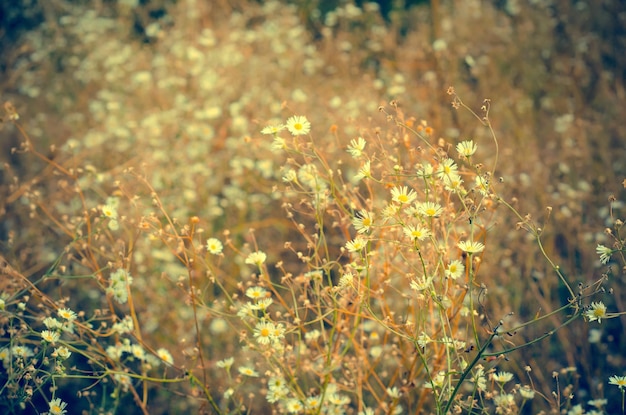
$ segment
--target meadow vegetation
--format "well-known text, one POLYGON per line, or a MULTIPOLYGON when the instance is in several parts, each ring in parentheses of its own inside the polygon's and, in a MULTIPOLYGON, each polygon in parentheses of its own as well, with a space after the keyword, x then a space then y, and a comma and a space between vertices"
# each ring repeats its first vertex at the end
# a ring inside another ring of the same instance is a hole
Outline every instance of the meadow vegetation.
POLYGON ((625 63, 614 45, 625 40, 609 31, 621 6, 610 2, 596 9, 584 1, 539 0, 530 2, 441 1, 382 16, 377 3, 325 2, 184 1, 144 4, 131 0, 78 4, 58 0, 44 6, 44 21, 11 46, 3 88, 0 272, 0 407, 3 413, 94 414, 136 413, 469 414, 623 414, 626 389, 624 181, 623 79, 625 63))

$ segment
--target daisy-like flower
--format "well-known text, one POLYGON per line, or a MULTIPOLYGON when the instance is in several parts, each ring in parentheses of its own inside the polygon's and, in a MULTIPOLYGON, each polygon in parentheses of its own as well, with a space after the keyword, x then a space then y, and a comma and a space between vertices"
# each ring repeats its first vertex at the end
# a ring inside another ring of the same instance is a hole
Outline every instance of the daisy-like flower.
POLYGON ((234 392, 235 392, 233 388, 228 388, 223 394, 224 399, 228 400, 233 396, 234 392))
POLYGON ((424 387, 430 389, 438 389, 442 387, 445 381, 446 377, 445 372, 441 371, 440 371, 435 377, 428 381, 424 384, 424 387))
POLYGON ((393 201, 400 204, 410 204, 415 200, 417 196, 414 190, 412 188, 409 192, 407 186, 395 186, 391 191, 393 201))
POLYGON ((61 330, 63 327, 63 323, 56 319, 56 318, 51 317, 47 317, 43 320, 43 324, 49 329, 54 330, 61 330))
POLYGON ((258 299, 256 303, 251 306, 252 311, 253 310, 258 310, 263 311, 267 310, 269 306, 273 303, 273 299, 268 297, 267 297, 265 298, 258 299))
POLYGON ((340 288, 345 288, 354 287, 354 276, 352 273, 348 272, 341 275, 337 286, 340 288))
POLYGON ((112 330, 113 331, 119 334, 124 334, 132 332, 134 328, 133 319, 129 316, 125 316, 124 319, 118 322, 113 324, 111 328, 112 330))
POLYGON ((328 402, 332 404, 337 406, 341 406, 346 405, 350 403, 350 399, 346 396, 339 393, 328 393, 327 389, 328 402))
POLYGON ((238 369, 239 373, 245 376, 252 377, 257 377, 259 376, 258 372, 251 367, 247 366, 239 366, 238 369))
POLYGON ((513 379, 513 374, 509 372, 501 372, 503 371, 496 373, 492 374, 492 379, 497 382, 503 384, 507 383, 513 379))
POLYGON ((297 175, 296 171, 292 169, 288 169, 283 176, 282 179, 285 183, 296 182, 297 180, 297 175))
POLYGON ((246 296, 254 300, 258 300, 262 299, 266 297, 267 292, 264 288, 256 286, 254 287, 249 287, 246 291, 246 296))
POLYGON ((52 415, 63 415, 67 413, 66 406, 67 408, 67 403, 62 401, 60 398, 55 398, 49 402, 49 414, 52 415))
POLYGON ((358 158, 362 156, 363 152, 364 149, 366 145, 366 141, 361 137, 359 137, 356 139, 351 140, 350 144, 348 147, 347 151, 351 154, 353 158, 358 158))
POLYGON ((416 172, 418 177, 427 178, 431 177, 434 173, 434 167, 429 163, 425 164, 420 164, 416 166, 416 172))
POLYGON ((385 389, 387 393, 392 399, 399 399, 400 397, 400 392, 397 387, 393 386, 395 387, 385 389))
POLYGON ((137 344, 133 344, 130 351, 132 355, 136 358, 140 360, 145 360, 146 355, 145 351, 142 346, 137 344))
POLYGON ((609 384, 615 385, 619 387, 622 392, 626 387, 626 376, 620 376, 614 375, 609 378, 609 384))
POLYGON ((458 176, 458 167, 454 161, 449 158, 445 158, 439 165, 437 170, 437 174, 443 177, 447 177, 449 178, 454 176, 458 176))
POLYGON ((268 389, 273 391, 276 390, 288 390, 287 384, 284 378, 282 377, 277 376, 275 377, 271 377, 268 381, 268 389))
POLYGON ((445 276, 454 280, 455 280, 464 274, 465 268, 463 264, 460 260, 453 260, 448 266, 445 271, 445 276))
POLYGON ((72 352, 64 346, 63 346, 56 348, 54 353, 59 359, 64 360, 68 359, 71 356, 72 352))
POLYGON ((480 175, 476 175, 475 180, 475 187, 481 195, 485 196, 489 195, 489 183, 487 179, 480 175))
POLYGON ((440 341, 440 343, 445 345, 450 348, 458 350, 461 349, 465 349, 466 345, 466 342, 461 340, 451 338, 447 336, 444 336, 440 341))
POLYGON ((10 357, 10 351, 8 347, 4 347, 6 348, 0 348, 0 360, 5 367, 5 368, 8 366, 10 357))
POLYGON ((515 406, 514 395, 510 394, 502 394, 494 397, 494 402, 497 407, 496 413, 512 413, 511 409, 515 406))
POLYGON ((360 251, 365 248, 367 244, 367 240, 363 238, 357 236, 356 238, 351 241, 347 242, 345 246, 348 251, 351 252, 356 252, 360 251))
POLYGON ((593 399, 595 400, 590 400, 586 403, 589 405, 595 408, 600 409, 607 405, 608 401, 607 399, 593 399))
POLYGON ((456 148, 459 154, 463 157, 469 158, 475 153, 477 149, 477 145, 471 140, 466 140, 457 144, 456 148))
POLYGON ((114 374, 113 377, 116 382, 121 386, 121 389, 125 392, 127 392, 132 384, 132 382, 130 376, 121 374, 114 374))
POLYGON ((359 210, 355 215, 355 216, 352 220, 353 225, 359 234, 368 233, 371 229, 372 224, 373 226, 373 214, 365 210, 359 210))
POLYGON ((131 284, 133 280, 132 276, 125 270, 120 268, 111 274, 109 284, 109 286, 106 291, 109 295, 110 293, 118 303, 123 304, 128 301, 128 288, 131 284))
POLYGON ((520 388, 519 391, 520 394, 524 400, 531 400, 533 399, 535 395, 535 391, 528 386, 526 385, 520 388))
POLYGON ((75 312, 70 309, 66 308, 62 308, 58 310, 58 316, 68 321, 72 321, 76 319, 77 316, 75 312))
POLYGON ((119 361, 124 351, 121 344, 120 346, 119 344, 115 346, 112 345, 107 347, 106 350, 106 354, 112 359, 116 361, 119 361))
POLYGON ((294 136, 305 135, 309 133, 311 129, 311 125, 305 116, 291 116, 286 122, 286 127, 290 133, 294 136))
POLYGON ((262 321, 257 323, 254 330, 254 337, 260 345, 261 344, 265 345, 269 344, 272 339, 275 326, 273 322, 267 321, 262 321))
POLYGON ((442 180, 445 186, 446 190, 453 192, 459 192, 463 190, 462 187, 463 180, 461 178, 458 174, 449 174, 451 175, 447 175, 443 176, 443 180, 442 180))
POLYGON ((33 351, 27 346, 17 345, 19 346, 14 346, 11 350, 13 355, 17 357, 23 358, 27 358, 33 356, 33 351))
POLYGON ((306 409, 310 410, 314 410, 319 409, 323 402, 320 396, 310 396, 312 397, 308 397, 305 401, 305 405, 306 409))
POLYGON ((285 330, 285 326, 282 324, 275 324, 271 334, 272 340, 275 342, 277 342, 284 338, 285 330))
POLYGON ((257 251, 249 254, 245 260, 245 264, 255 265, 259 267, 265 262, 267 257, 265 253, 261 251, 257 251))
POLYGON ((234 362, 234 358, 233 357, 229 357, 219 361, 216 364, 216 366, 224 369, 227 371, 230 371, 230 369, 232 366, 234 362))
POLYGON ((355 176, 355 180, 361 180, 365 178, 370 178, 372 177, 371 170, 371 163, 368 159, 360 168, 355 176))
POLYGON ((567 415, 582 415, 586 414, 581 404, 579 404, 572 406, 572 407, 569 411, 568 409, 567 415))
POLYGON ((274 389, 276 390, 269 389, 266 395, 266 400, 270 403, 274 403, 285 400, 288 397, 289 391, 286 387, 285 389, 274 389))
POLYGON ((167 349, 163 348, 159 348, 156 352, 157 357, 163 361, 169 364, 173 364, 173 358, 171 354, 167 349))
MULTIPOLYGON (((115 271, 116 272, 111 273, 110 278, 110 282, 113 284, 131 284, 133 279, 131 275, 124 269, 120 268, 115 271)), ((62 309, 58 311, 60 313, 65 310, 68 310, 66 309, 62 309)))
POLYGON ((287 411, 290 413, 299 413, 303 411, 304 410, 304 406, 302 402, 296 399, 292 398, 287 401, 285 406, 286 406, 287 411))
POLYGON ((424 227, 417 225, 407 225, 403 230, 406 236, 413 240, 417 240, 421 241, 431 236, 431 232, 424 227))
POLYGON ((597 320, 600 324, 602 318, 606 318, 606 307, 603 302, 592 302, 588 310, 586 310, 584 314, 588 318, 589 322, 595 321, 597 320))
POLYGON ((52 344, 59 340, 60 336, 59 332, 47 330, 43 330, 41 333, 41 337, 43 341, 52 344))
POLYGON ((103 215, 108 218, 111 219, 117 219, 118 215, 117 208, 112 205, 109 204, 102 206, 101 210, 103 215))
POLYGON ((206 242, 206 247, 208 252, 214 255, 218 255, 222 253, 223 249, 223 245, 219 239, 215 238, 208 238, 206 242))
POLYGON ((111 231, 115 231, 119 229, 119 223, 118 221, 113 219, 114 220, 110 220, 107 226, 111 231))
POLYGON ((280 124, 278 125, 269 125, 265 127, 261 130, 261 133, 265 135, 275 135, 286 128, 285 125, 280 124))
POLYGON ((608 263, 613 252, 611 248, 605 246, 600 244, 598 244, 596 248, 596 252, 600 257, 600 261, 603 265, 608 263))
POLYGON ((275 152, 279 152, 286 149, 287 148, 287 144, 285 140, 286 139, 276 136, 273 141, 270 147, 271 151, 275 152))
POLYGON ((422 276, 416 280, 411 281, 410 285, 411 289, 412 289, 419 292, 429 288, 433 278, 431 277, 422 276))
POLYGON ((268 392, 266 396, 267 402, 273 403, 286 398, 289 393, 289 389, 286 382, 283 377, 271 377, 268 381, 268 392))
POLYGON ((386 205, 381 212, 381 215, 384 219, 386 221, 393 218, 397 215, 400 210, 400 205, 396 205, 396 204, 391 203, 387 205, 386 205))
POLYGON ((239 318, 244 319, 248 317, 255 317, 256 315, 255 310, 259 309, 253 304, 254 303, 248 302, 244 304, 243 304, 236 314, 239 318))
POLYGON ((478 365, 477 369, 472 379, 470 380, 475 384, 477 389, 481 391, 485 390, 487 386, 486 381, 484 369, 482 366, 478 365))
POLYGON ((470 254, 479 253, 483 251, 485 247, 481 242, 469 241, 462 241, 457 244, 457 245, 461 250, 465 252, 470 254))
POLYGON ((416 207, 416 210, 419 215, 426 217, 439 217, 443 212, 443 208, 438 204, 433 202, 427 201, 428 202, 418 203, 416 207))

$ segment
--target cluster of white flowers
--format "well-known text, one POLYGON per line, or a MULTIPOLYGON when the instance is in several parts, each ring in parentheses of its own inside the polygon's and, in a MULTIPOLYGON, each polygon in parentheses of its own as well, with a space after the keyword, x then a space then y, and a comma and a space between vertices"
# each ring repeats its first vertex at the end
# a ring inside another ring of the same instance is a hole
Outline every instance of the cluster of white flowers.
POLYGON ((170 352, 164 348, 160 348, 156 350, 156 355, 149 353, 140 345, 135 343, 131 343, 130 339, 126 338, 116 345, 111 345, 106 348, 106 353, 113 361, 117 362, 121 361, 123 357, 127 359, 140 361, 153 367, 157 367, 164 362, 168 364, 173 364, 174 360, 170 352))
POLYGON ((106 204, 101 207, 101 211, 103 216, 108 219, 108 228, 113 231, 119 229, 118 215, 119 199, 114 197, 107 198, 106 204))
POLYGON ((133 277, 125 269, 119 268, 115 272, 111 273, 109 280, 109 285, 107 289, 107 293, 112 295, 113 297, 118 303, 123 304, 127 302, 129 293, 130 287, 133 281, 133 277))
POLYGON ((305 413, 323 410, 323 413, 344 413, 343 409, 352 401, 345 395, 338 393, 338 389, 336 383, 331 383, 327 386, 326 391, 323 395, 317 395, 309 396, 303 399, 295 397, 295 393, 282 376, 273 376, 268 379, 268 390, 266 394, 266 400, 271 403, 277 403, 285 409, 287 413, 305 413))

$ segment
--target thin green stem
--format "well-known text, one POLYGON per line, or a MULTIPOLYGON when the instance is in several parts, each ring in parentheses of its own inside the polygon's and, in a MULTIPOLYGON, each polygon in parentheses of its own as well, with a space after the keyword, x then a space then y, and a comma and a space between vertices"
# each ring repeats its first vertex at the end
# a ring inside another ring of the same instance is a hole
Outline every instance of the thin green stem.
POLYGON ((499 328, 501 324, 498 324, 494 329, 488 338, 479 350, 474 358, 467 367, 461 375, 444 409, 440 414, 444 415, 448 414, 451 406, 454 401, 455 397, 458 393, 462 384, 469 375, 471 371, 477 364, 485 355, 485 351, 489 346, 493 340, 496 336, 499 328))

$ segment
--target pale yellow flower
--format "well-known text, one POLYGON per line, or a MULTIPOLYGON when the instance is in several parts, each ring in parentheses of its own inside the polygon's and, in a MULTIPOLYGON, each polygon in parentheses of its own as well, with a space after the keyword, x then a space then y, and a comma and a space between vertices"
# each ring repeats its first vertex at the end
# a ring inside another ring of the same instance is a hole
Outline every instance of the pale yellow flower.
POLYGON ((438 204, 433 202, 427 201, 428 202, 418 203, 416 207, 417 213, 422 216, 429 217, 439 217, 443 212, 443 208, 438 204))
POLYGON ((471 140, 467 140, 461 142, 457 144, 456 148, 459 154, 464 157, 468 158, 472 156, 476 151, 477 149, 477 145, 471 140))
POLYGON ((391 191, 393 201, 400 204, 408 204, 414 201, 417 196, 414 190, 412 188, 409 192, 407 186, 395 186, 391 191))
POLYGON ((261 133, 265 135, 274 135, 285 129, 285 125, 268 125, 261 130, 261 133))
POLYGON ((208 252, 214 255, 218 255, 222 253, 223 249, 223 245, 219 239, 215 238, 208 238, 206 242, 206 247, 208 252))
POLYGON ((363 151, 366 145, 366 141, 361 137, 359 137, 356 139, 351 140, 350 144, 348 147, 347 151, 351 154, 353 158, 358 158, 362 156, 363 155, 363 151))
POLYGON ((448 266, 445 271, 445 275, 450 278, 454 280, 455 280, 464 274, 465 268, 462 262, 458 260, 453 260, 448 266))
POLYGON ((67 408, 67 403, 62 401, 60 398, 54 398, 56 399, 52 399, 49 403, 49 414, 52 415, 63 415, 67 413, 66 406, 67 408))
POLYGON ((43 330, 41 333, 42 340, 48 343, 53 344, 60 339, 60 335, 57 331, 43 330))
POLYGON ((501 371, 500 372, 492 374, 492 379, 497 382, 503 384, 508 382, 512 380, 513 378, 513 374, 509 372, 505 372, 501 371))
POLYGON ((373 214, 365 210, 360 210, 354 215, 356 216, 352 219, 352 223, 358 233, 368 233, 373 225, 373 214))
POLYGON ((427 229, 419 225, 407 225, 403 230, 406 236, 413 240, 417 240, 421 241, 431 236, 431 232, 427 229))
POLYGON ((256 251, 249 254, 245 260, 246 265, 247 264, 261 266, 266 260, 267 256, 264 252, 260 251, 256 251))
POLYGON ((368 161, 364 162, 362 166, 359 169, 356 175, 355 176, 355 180, 361 180, 365 178, 370 178, 372 177, 371 168, 371 163, 368 159, 368 161))
POLYGON ((286 127, 289 132, 294 136, 305 135, 309 133, 311 129, 311 125, 307 118, 303 116, 291 116, 286 122, 286 127))
POLYGON ((169 364, 173 364, 173 358, 171 354, 167 349, 163 348, 159 348, 156 352, 156 354, 160 359, 169 364))
POLYGON ((348 251, 351 252, 356 252, 360 251, 365 248, 367 244, 367 240, 360 237, 356 237, 354 240, 347 242, 345 246, 348 251))
POLYGON ((469 241, 462 241, 457 244, 457 246, 463 251, 471 254, 478 253, 479 253, 483 251, 485 247, 481 242, 469 241))
POLYGON ((609 384, 615 385, 619 387, 620 390, 624 390, 626 387, 626 376, 620 376, 614 375, 609 378, 609 384))
POLYGON ((585 311, 585 315, 591 323, 593 321, 598 321, 598 323, 601 323, 602 318, 606 318, 607 314, 607 309, 603 302, 592 302, 588 310, 585 311))

